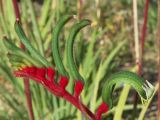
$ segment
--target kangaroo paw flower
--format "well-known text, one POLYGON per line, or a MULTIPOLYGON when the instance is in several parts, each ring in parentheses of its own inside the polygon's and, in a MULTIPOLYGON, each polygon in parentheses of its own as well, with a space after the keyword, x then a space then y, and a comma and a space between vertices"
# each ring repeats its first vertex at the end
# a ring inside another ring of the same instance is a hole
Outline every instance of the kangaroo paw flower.
POLYGON ((31 67, 26 67, 22 68, 17 71, 14 72, 15 76, 20 77, 26 78, 30 78, 41 84, 48 90, 55 95, 55 96, 60 97, 66 100, 72 104, 76 107, 85 115, 90 119, 93 120, 100 120, 102 115, 102 113, 106 112, 108 110, 108 106, 104 103, 101 104, 96 113, 97 114, 93 114, 88 108, 88 107, 83 104, 79 97, 84 87, 84 83, 80 80, 75 80, 74 93, 73 95, 71 94, 65 89, 68 84, 69 80, 66 76, 64 76, 60 75, 60 79, 59 83, 56 83, 54 80, 55 74, 55 70, 50 67, 46 68, 38 68, 33 66, 31 67))

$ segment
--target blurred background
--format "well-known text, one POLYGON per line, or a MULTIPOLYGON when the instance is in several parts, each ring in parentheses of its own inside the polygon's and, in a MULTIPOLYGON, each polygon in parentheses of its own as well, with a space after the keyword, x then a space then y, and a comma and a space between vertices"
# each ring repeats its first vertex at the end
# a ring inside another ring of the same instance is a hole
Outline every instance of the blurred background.
MULTIPOLYGON (((142 34, 144 22, 144 14, 146 2, 148 0, 137 0, 137 4, 134 4, 133 0, 55 0, 18 0, 18 3, 20 11, 21 22, 25 32, 32 44, 37 50, 39 46, 43 46, 46 59, 53 64, 54 64, 51 51, 51 36, 54 28, 61 17, 65 15, 76 15, 78 20, 71 20, 64 28, 60 36, 60 48, 63 62, 67 67, 65 52, 65 45, 71 26, 82 19, 90 19, 95 26, 87 27, 80 31, 80 32, 76 38, 74 46, 74 50, 75 60, 79 69, 79 73, 84 77, 86 84, 81 100, 94 112, 102 100, 101 95, 102 91, 102 87, 108 76, 115 72, 122 70, 132 71, 136 72, 138 68, 136 63, 137 59, 137 54, 141 54, 140 58, 142 61, 142 76, 156 87, 157 83, 157 60, 158 60, 156 35, 157 31, 157 0, 150 0, 149 4, 147 26, 145 34, 144 50, 143 54, 136 52, 136 39, 137 37, 139 47, 142 47, 140 42, 142 34), (137 10, 137 18, 134 17, 136 13, 137 10), (40 45, 38 41, 42 41, 40 45)), ((0 60, 0 120, 29 120, 24 90, 23 80, 19 78, 15 78, 12 73, 16 69, 25 66, 32 66, 33 64, 26 61, 23 57, 19 56, 13 51, 8 49, 4 44, 2 39, 4 35, 13 41, 15 45, 20 46, 20 41, 14 29, 15 15, 12 0, 1 0, 0 3, 0 60)), ((157 112, 157 95, 155 94, 151 101, 149 101, 144 107, 139 98, 135 98, 135 92, 130 86, 122 85, 113 93, 113 98, 114 108, 107 113, 103 115, 103 120, 156 120, 157 112), (134 106, 136 103, 136 109, 134 106)), ((40 85, 36 84, 34 81, 30 81, 30 85, 34 116, 36 120, 85 120, 84 116, 75 108, 65 101, 58 98, 53 95, 40 85)), ((28 56, 32 58, 32 54, 26 51, 28 56)), ((71 91, 70 87, 67 88, 71 91)))

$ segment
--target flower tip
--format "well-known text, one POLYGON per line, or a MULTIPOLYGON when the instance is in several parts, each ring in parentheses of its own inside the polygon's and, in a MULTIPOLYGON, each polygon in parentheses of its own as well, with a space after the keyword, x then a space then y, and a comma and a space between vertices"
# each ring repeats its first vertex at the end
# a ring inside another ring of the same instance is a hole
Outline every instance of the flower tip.
POLYGON ((20 19, 18 18, 16 18, 15 25, 20 25, 20 19))
POLYGON ((48 76, 51 81, 54 79, 55 73, 54 68, 53 70, 50 66, 48 69, 47 67, 47 72, 48 76))
POLYGON ((19 22, 21 20, 18 18, 16 18, 16 21, 19 22))
POLYGON ((100 106, 99 106, 97 110, 96 115, 97 120, 100 120, 103 113, 107 112, 109 110, 109 106, 104 102, 102 102, 100 106))
POLYGON ((22 75, 20 71, 19 73, 19 68, 17 68, 17 70, 13 72, 13 75, 16 77, 22 77, 24 75, 22 75))
POLYGON ((154 87, 147 79, 146 82, 148 86, 149 87, 153 89, 154 87))
POLYGON ((146 81, 142 87, 146 94, 146 100, 150 99, 152 96, 155 90, 154 86, 148 81, 146 79, 146 81))
POLYGON ((76 81, 74 89, 74 95, 77 99, 78 98, 84 87, 84 83, 80 80, 79 80, 77 81, 76 81))
POLYGON ((67 77, 63 76, 62 75, 59 83, 62 88, 65 89, 66 85, 67 87, 68 82, 69 82, 67 77))

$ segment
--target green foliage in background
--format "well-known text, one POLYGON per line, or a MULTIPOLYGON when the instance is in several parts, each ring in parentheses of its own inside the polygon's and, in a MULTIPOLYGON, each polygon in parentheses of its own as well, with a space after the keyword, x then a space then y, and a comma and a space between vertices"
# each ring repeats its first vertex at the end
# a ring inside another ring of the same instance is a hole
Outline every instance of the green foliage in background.
MULTIPOLYGON (((62 16, 67 14, 71 15, 73 14, 77 15, 82 14, 82 18, 87 18, 97 25, 83 30, 78 34, 74 47, 74 55, 80 73, 86 81, 85 88, 82 94, 82 101, 93 111, 95 111, 97 107, 102 101, 101 97, 102 87, 107 77, 115 71, 126 70, 135 71, 134 41, 133 37, 132 2, 131 0, 114 1, 104 0, 90 0, 84 1, 81 11, 77 9, 77 5, 78 1, 64 0, 44 0, 42 4, 28 0, 20 0, 19 4, 21 12, 21 21, 26 34, 34 48, 40 51, 41 55, 47 59, 51 64, 55 64, 51 53, 51 35, 57 22, 62 16)), ((15 18, 11 0, 2 0, 3 2, 0 13, 0 65, 0 107, 0 120, 28 120, 27 108, 25 99, 23 81, 13 76, 12 73, 15 69, 26 65, 31 66, 31 65, 44 66, 36 59, 34 59, 33 55, 28 52, 22 53, 17 49, 14 51, 9 51, 4 45, 2 40, 4 35, 14 42, 18 46, 21 44, 14 29, 15 18), (16 56, 19 52, 22 56, 16 56), (12 60, 7 60, 9 56, 12 60)), ((32 100, 35 120, 72 120, 70 119, 80 120, 84 119, 82 113, 65 101, 57 98, 47 91, 42 87, 31 81, 30 86, 31 84, 32 100)), ((125 85, 117 89, 114 94, 115 98, 113 102, 115 107, 103 116, 105 120, 119 120, 123 118, 129 119, 132 117, 130 113, 133 109, 133 102, 132 97, 129 93, 130 89, 132 93, 131 86, 125 85)), ((155 54, 155 50, 154 45, 157 15, 156 10, 156 1, 153 0, 150 4, 149 13, 147 41, 145 44, 147 50, 145 51, 151 55, 149 58, 147 54, 144 55, 144 61, 150 64, 144 64, 144 71, 147 73, 155 74, 155 54)), ((67 24, 60 36, 60 40, 59 44, 61 53, 63 57, 63 62, 67 69, 67 60, 65 54, 66 50, 65 44, 72 24, 67 24)), ((139 114, 136 119, 143 120, 151 101, 145 106, 139 103, 137 107, 139 114)), ((139 23, 141 26, 143 18, 144 0, 138 0, 139 19, 139 23)), ((151 111, 148 115, 153 120, 155 112, 151 111)), ((70 82, 68 90, 72 90, 72 82, 70 82)), ((152 80, 155 79, 147 76, 147 79, 152 80)))

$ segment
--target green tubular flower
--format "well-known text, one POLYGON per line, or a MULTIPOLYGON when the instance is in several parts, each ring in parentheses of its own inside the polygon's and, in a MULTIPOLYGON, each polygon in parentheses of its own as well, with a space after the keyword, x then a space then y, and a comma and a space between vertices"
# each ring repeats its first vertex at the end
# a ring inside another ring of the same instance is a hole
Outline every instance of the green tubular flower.
POLYGON ((131 85, 138 93, 141 98, 142 102, 143 103, 148 101, 148 99, 150 99, 153 94, 154 90, 154 88, 149 82, 144 80, 144 79, 140 77, 136 74, 132 72, 126 71, 122 71, 114 74, 108 79, 107 80, 103 87, 102 95, 103 101, 107 103, 111 109, 113 107, 112 102, 112 94, 114 90, 114 86, 117 84, 118 85, 122 84, 122 83, 131 85))
POLYGON ((21 25, 19 21, 16 21, 15 26, 15 30, 19 38, 24 45, 25 45, 26 49, 28 49, 29 52, 38 60, 45 66, 47 67, 48 66, 53 66, 38 52, 30 43, 30 42, 24 32, 23 27, 22 29, 21 25))
POLYGON ((82 77, 79 73, 77 69, 76 65, 74 61, 73 52, 73 46, 75 38, 79 31, 84 27, 91 24, 91 21, 90 21, 86 19, 82 20, 78 23, 74 25, 73 26, 71 29, 69 36, 67 40, 67 61, 69 69, 70 72, 73 78, 79 80, 84 81, 82 77))
POLYGON ((4 38, 3 42, 6 48, 13 54, 14 54, 15 57, 15 55, 20 57, 18 58, 22 58, 20 59, 24 58, 25 59, 34 65, 38 66, 42 66, 42 64, 37 60, 36 60, 28 54, 23 51, 19 48, 10 40, 6 37, 4 35, 4 37, 3 40, 4 38))
POLYGON ((67 16, 62 17, 61 19, 57 24, 53 31, 52 36, 52 52, 54 61, 56 66, 58 70, 58 72, 59 72, 64 76, 68 76, 68 74, 65 69, 60 56, 59 49, 58 38, 61 31, 65 24, 72 18, 74 17, 72 16, 67 15, 67 16))

